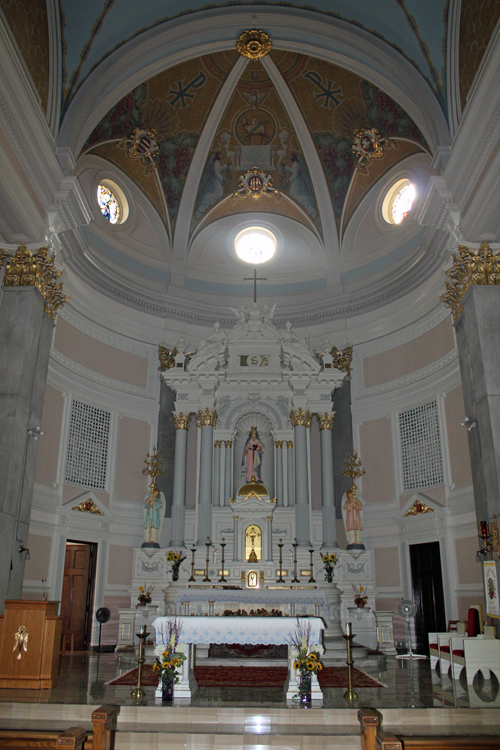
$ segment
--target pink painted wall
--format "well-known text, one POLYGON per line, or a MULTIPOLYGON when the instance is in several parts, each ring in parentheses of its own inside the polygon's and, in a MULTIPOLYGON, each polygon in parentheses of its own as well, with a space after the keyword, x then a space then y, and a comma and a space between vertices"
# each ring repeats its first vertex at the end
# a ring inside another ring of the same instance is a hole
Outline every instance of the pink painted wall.
POLYGON ((378 587, 395 587, 400 586, 400 569, 399 548, 395 546, 393 547, 385 547, 375 548, 374 552, 376 576, 376 582, 378 587))
POLYGON ((107 582, 111 585, 130 585, 132 581, 133 552, 133 548, 121 545, 116 545, 110 544, 109 548, 108 563, 108 575, 107 582))
POLYGON ((392 456, 392 447, 390 422, 386 417, 364 422, 360 425, 360 454, 366 474, 362 477, 362 494, 365 502, 381 502, 391 500, 395 495, 392 456))
POLYGON ((451 323, 451 319, 448 315, 442 322, 422 335, 398 347, 363 359, 363 374, 365 387, 372 387, 402 377, 425 367, 439 359, 455 347, 451 323))
POLYGON ((446 421, 452 482, 457 486, 468 484, 472 482, 469 450, 468 445, 467 430, 461 424, 465 418, 462 386, 458 387, 446 394, 444 402, 445 406, 446 421))
POLYGON ((119 426, 115 483, 115 495, 117 499, 142 502, 148 490, 149 478, 142 474, 145 456, 150 451, 150 443, 151 427, 148 422, 127 417, 122 417, 119 421, 119 426))
MULTIPOLYGON (((196 507, 195 498, 196 500, 196 484, 197 462, 197 446, 198 432, 196 424, 196 420, 192 417, 188 432, 187 449, 187 463, 186 486, 186 508, 193 509, 196 507)), ((225 450, 224 443, 222 449, 225 450)))
POLYGON ((108 345, 89 336, 66 322, 62 317, 58 315, 55 340, 55 348, 71 360, 96 372, 111 378, 134 385, 147 387, 149 359, 145 358, 108 345))
MULTIPOLYGON (((310 456, 311 478, 311 506, 312 510, 321 510, 322 506, 322 499, 321 495, 322 491, 321 472, 321 450, 319 426, 316 418, 314 417, 311 424, 310 435, 310 456)), ((284 444, 282 451, 286 451, 286 444, 284 444)))
POLYGON ((479 539, 475 536, 465 538, 455 539, 455 547, 456 553, 458 584, 471 584, 482 583, 482 565, 476 562, 476 554, 479 548, 479 539))
POLYGON ((27 546, 30 551, 30 559, 26 561, 24 573, 24 580, 33 580, 40 581, 43 579, 47 580, 48 576, 52 543, 52 537, 29 533, 27 546))
POLYGON ((111 614, 110 619, 102 628, 102 645, 115 645, 118 641, 118 635, 119 617, 118 610, 122 608, 130 608, 130 596, 114 596, 106 595, 103 602, 103 606, 109 608, 111 614))
POLYGON ((57 474, 64 400, 61 392, 47 384, 45 391, 41 427, 45 434, 39 439, 38 446, 37 461, 35 479, 40 482, 51 485, 57 481, 57 474))
POLYGON ((406 637, 405 632, 405 621, 397 613, 397 607, 401 600, 401 597, 389 598, 376 597, 375 602, 376 611, 385 611, 392 610, 394 614, 393 617, 393 625, 394 643, 405 642, 406 637))

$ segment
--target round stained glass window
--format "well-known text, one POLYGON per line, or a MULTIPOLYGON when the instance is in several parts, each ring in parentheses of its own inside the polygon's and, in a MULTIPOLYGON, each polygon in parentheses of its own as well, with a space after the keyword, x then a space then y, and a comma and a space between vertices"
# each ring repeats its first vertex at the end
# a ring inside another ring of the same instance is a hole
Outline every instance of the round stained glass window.
POLYGON ((388 223, 397 225, 401 224, 408 214, 412 209, 416 196, 416 189, 414 184, 408 179, 403 179, 395 183, 387 193, 384 199, 382 209, 383 217, 388 223))
POLYGON ((109 187, 99 183, 97 190, 97 200, 102 214, 112 225, 120 222, 120 206, 115 196, 109 187))
POLYGON ((262 227, 249 227, 242 231, 236 236, 235 243, 235 248, 237 256, 242 260, 250 264, 257 265, 268 261, 274 256, 276 249, 276 237, 272 232, 262 227))

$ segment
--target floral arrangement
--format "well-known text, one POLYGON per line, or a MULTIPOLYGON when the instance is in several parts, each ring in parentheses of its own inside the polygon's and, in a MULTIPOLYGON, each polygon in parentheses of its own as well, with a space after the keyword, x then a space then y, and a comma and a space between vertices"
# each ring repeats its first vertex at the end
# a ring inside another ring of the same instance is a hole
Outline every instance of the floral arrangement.
POLYGON ((325 576, 325 581, 332 583, 333 581, 333 575, 335 567, 338 562, 338 557, 333 553, 329 555, 327 554, 323 555, 322 559, 324 564, 325 576))
POLYGON ((166 642, 156 646, 154 653, 156 658, 153 668, 153 672, 159 672, 159 680, 158 687, 162 690, 164 697, 168 700, 172 700, 173 696, 173 685, 179 682, 179 676, 178 672, 186 658, 186 644, 180 643, 180 637, 182 630, 182 625, 176 617, 168 618, 164 635, 166 642))
POLYGON ((291 648, 291 654, 294 659, 293 668, 300 673, 299 691, 296 697, 302 702, 309 702, 311 699, 311 678, 313 674, 317 676, 324 667, 320 659, 324 652, 323 646, 319 644, 313 645, 309 644, 311 632, 311 624, 302 622, 297 617, 297 623, 295 631, 289 639, 289 645, 291 648))
POLYGON ((181 552, 177 552, 169 550, 166 556, 166 560, 171 563, 172 569, 172 580, 176 582, 179 578, 179 572, 181 563, 185 558, 185 554, 183 557, 181 552))
POLYGON ((352 587, 355 595, 354 600, 356 606, 361 608, 365 606, 368 600, 368 596, 364 592, 367 590, 363 586, 357 587, 352 583, 352 587))
POLYGON ((150 590, 147 589, 145 584, 144 586, 139 586, 139 595, 138 600, 141 605, 146 605, 152 602, 151 594, 154 589, 153 585, 150 590))

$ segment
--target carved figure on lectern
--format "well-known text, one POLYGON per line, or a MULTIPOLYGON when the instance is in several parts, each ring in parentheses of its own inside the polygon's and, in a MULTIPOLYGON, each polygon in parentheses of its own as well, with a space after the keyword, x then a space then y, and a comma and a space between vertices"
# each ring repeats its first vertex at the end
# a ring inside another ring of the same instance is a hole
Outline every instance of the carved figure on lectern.
POLYGON ((261 469, 262 459, 262 455, 265 450, 263 443, 259 439, 258 431, 256 426, 252 426, 248 437, 245 443, 243 451, 241 468, 242 470, 242 476, 246 478, 247 483, 254 481, 262 483, 261 469))

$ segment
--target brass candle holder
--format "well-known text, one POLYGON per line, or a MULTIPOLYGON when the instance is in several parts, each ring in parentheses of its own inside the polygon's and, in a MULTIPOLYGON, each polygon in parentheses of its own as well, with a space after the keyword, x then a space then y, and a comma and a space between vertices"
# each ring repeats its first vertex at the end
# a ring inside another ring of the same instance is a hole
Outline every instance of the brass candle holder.
POLYGON ((132 698, 139 700, 143 699, 146 694, 141 684, 142 667, 146 660, 143 655, 144 643, 149 634, 146 625, 141 625, 139 629, 139 633, 136 634, 139 639, 139 655, 137 660, 138 666, 137 684, 131 694, 132 698))
POLYGON ((205 573, 205 577, 202 582, 211 582, 211 580, 209 577, 209 549, 211 545, 211 542, 209 537, 207 537, 207 541, 205 544, 207 548, 206 565, 205 573))
POLYGON ((346 663, 348 667, 348 688, 343 697, 351 702, 357 699, 357 695, 353 688, 352 671, 354 661, 352 657, 352 641, 355 636, 352 632, 352 624, 349 622, 346 627, 346 632, 343 636, 347 643, 347 659, 346 663))
POLYGON ((295 536, 295 540, 292 546, 293 546, 294 550, 294 557, 293 561, 294 567, 294 578, 292 579, 292 583, 300 582, 298 578, 297 577, 297 548, 298 546, 297 539, 295 536))
POLYGON ((314 549, 309 549, 310 557, 310 577, 308 581, 310 583, 314 583, 316 582, 314 577, 313 570, 313 559, 314 549))
POLYGON ((194 548, 191 548, 192 555, 191 568, 191 575, 189 579, 188 578, 188 582, 195 582, 196 580, 194 573, 195 559, 196 547, 192 547, 194 548))
POLYGON ((223 536, 221 545, 221 576, 219 580, 219 582, 227 582, 227 579, 225 577, 224 571, 225 559, 225 550, 226 542, 225 544, 225 539, 223 536))
POLYGON ((282 551, 283 545, 281 537, 278 544, 279 550, 279 577, 276 582, 284 582, 284 580, 282 576, 282 551))

